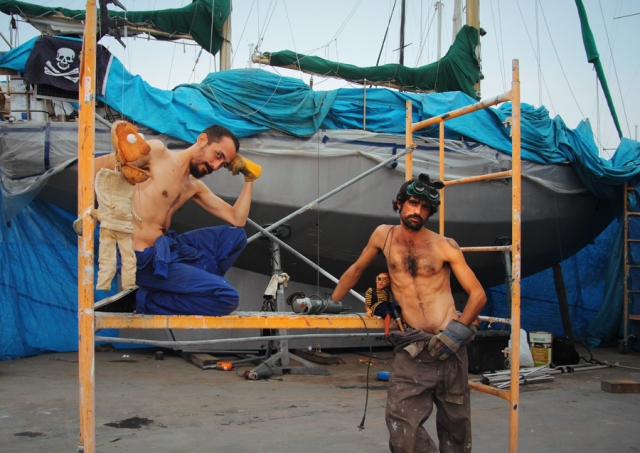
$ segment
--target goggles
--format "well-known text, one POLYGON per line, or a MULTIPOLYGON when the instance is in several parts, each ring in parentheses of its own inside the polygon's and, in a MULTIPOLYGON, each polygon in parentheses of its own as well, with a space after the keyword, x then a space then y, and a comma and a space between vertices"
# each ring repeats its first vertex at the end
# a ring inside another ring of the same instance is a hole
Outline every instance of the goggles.
POLYGON ((430 181, 429 176, 424 174, 420 174, 419 179, 412 182, 406 187, 405 193, 410 196, 426 198, 432 207, 438 207, 440 203, 440 194, 438 190, 443 188, 444 184, 440 181, 436 180, 434 181, 430 181))

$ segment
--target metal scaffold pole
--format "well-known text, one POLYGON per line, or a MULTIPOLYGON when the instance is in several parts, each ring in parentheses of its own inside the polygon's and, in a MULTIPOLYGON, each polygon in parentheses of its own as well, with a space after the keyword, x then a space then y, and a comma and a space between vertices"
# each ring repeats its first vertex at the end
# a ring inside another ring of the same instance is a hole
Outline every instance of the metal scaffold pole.
POLYGON ((95 452, 95 404, 94 329, 95 325, 94 310, 94 242, 95 220, 93 215, 94 197, 93 179, 94 175, 95 123, 94 115, 95 111, 96 42, 96 28, 97 12, 95 0, 88 0, 86 4, 86 15, 79 84, 78 165, 78 215, 82 220, 82 235, 78 240, 78 311, 80 426, 79 450, 88 453, 95 452))

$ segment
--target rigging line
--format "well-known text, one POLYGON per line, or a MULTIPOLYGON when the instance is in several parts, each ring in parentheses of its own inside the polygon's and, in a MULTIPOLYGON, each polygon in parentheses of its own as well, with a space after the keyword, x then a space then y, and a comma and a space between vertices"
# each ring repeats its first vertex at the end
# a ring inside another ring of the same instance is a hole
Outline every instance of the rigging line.
POLYGON ((390 14, 388 23, 384 36, 383 40, 377 60, 376 65, 378 67, 379 63, 381 56, 386 40, 390 26, 391 21, 394 13, 397 2, 397 0, 395 0, 392 9, 391 14, 390 14))
MULTIPOLYGON (((570 92, 582 117, 584 118, 586 117, 583 112, 577 99, 572 89, 558 53, 555 44, 554 40, 551 34, 549 26, 544 9, 541 3, 539 4, 543 19, 554 50, 557 60, 570 92)), ((543 75, 543 80, 545 83, 546 88, 546 81, 543 75)), ((550 96, 550 100, 553 107, 553 102, 550 96)), ((554 109, 555 112, 555 106, 554 109)))
MULTIPOLYGON (((499 67, 504 69, 503 60, 503 56, 500 50, 500 44, 498 40, 498 33, 494 33, 496 44, 498 50, 497 55, 498 53, 499 67)), ((493 0, 490 3, 491 13, 494 29, 498 30, 497 29, 494 10, 493 7, 493 0)), ((506 90, 506 81, 504 72, 501 68, 500 72, 502 80, 503 92, 507 91, 506 90)), ((502 42, 502 34, 500 29, 500 39, 502 42)), ((500 8, 497 9, 500 10, 500 8)))
POLYGON ((359 0, 341 26, 333 37, 329 42, 329 43, 337 39, 338 37, 345 28, 348 23, 353 16, 363 0, 359 0))
POLYGON ((631 137, 631 130, 629 124, 628 117, 624 100, 622 93, 621 87, 616 65, 610 40, 602 8, 601 1, 599 0, 599 5, 604 28, 611 57, 611 62, 612 62, 620 96, 624 114, 627 125, 629 137, 631 137))
POLYGON ((171 63, 168 76, 167 85, 167 90, 169 90, 172 70, 174 61, 175 53, 177 46, 174 46, 171 60, 171 63))
POLYGON ((259 37, 260 44, 263 41, 269 26, 271 20, 275 11, 276 6, 278 0, 276 0, 274 5, 273 0, 272 0, 267 11, 265 18, 265 22, 263 28, 262 34, 259 37), (273 9, 272 7, 273 4, 273 9))
MULTIPOLYGON (((520 7, 519 0, 516 0, 516 4, 518 8, 530 44, 537 63, 539 64, 539 58, 536 52, 532 42, 524 16, 520 7)), ((544 75, 542 75, 543 80, 547 94, 551 103, 554 112, 556 112, 555 106, 554 106, 552 97, 549 92, 548 86, 544 77, 544 75)), ((552 44, 555 50, 555 45, 553 42, 553 38, 551 38, 552 44)), ((563 74, 564 70, 560 64, 563 74)), ((570 85, 569 87, 570 91, 571 89, 570 85)), ((551 36, 549 32, 550 38, 551 36)), ((544 12, 543 15, 544 18, 544 12)), ((545 21, 546 24, 546 18, 545 21)), ((548 25, 547 28, 548 31, 548 25)), ((565 77, 566 80, 566 74, 565 77)), ((574 98, 575 101, 575 95, 574 98)))
MULTIPOLYGON (((296 57, 296 61, 298 68, 300 68, 300 59, 298 54, 294 36, 286 4, 286 0, 283 0, 284 10, 285 8, 285 13, 289 27, 290 32, 292 41, 293 42, 294 52, 296 57)), ((300 79, 301 78, 302 80, 302 75, 303 73, 301 69, 299 69, 300 79)))
POLYGON ((416 67, 418 67, 418 64, 422 55, 423 50, 427 40, 428 40, 431 27, 432 27, 434 19, 435 19, 436 15, 432 16, 432 17, 423 40, 421 43, 420 50, 419 48, 418 56, 414 65, 416 67))
MULTIPOLYGON (((504 66, 502 67, 507 67, 506 63, 504 40, 504 35, 501 16, 501 8, 498 8, 498 18, 500 30, 500 38, 501 46, 500 53, 502 61, 504 66)), ((504 84, 504 89, 506 92, 508 84, 508 83, 503 72, 502 76, 505 81, 504 84)))
MULTIPOLYGON (((245 31, 248 24, 249 18, 257 0, 254 0, 251 7, 249 12, 247 15, 247 19, 245 22, 245 24, 237 44, 237 48, 239 48, 241 42, 245 31)), ((233 63, 235 59, 236 53, 234 53, 232 58, 231 65, 233 68, 233 63)))

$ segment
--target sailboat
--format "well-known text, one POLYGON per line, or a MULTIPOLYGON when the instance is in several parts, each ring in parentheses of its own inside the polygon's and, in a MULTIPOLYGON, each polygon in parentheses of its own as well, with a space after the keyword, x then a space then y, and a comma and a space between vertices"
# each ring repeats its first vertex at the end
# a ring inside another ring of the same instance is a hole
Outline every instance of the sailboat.
MULTIPOLYGON (((315 91, 296 79, 276 76, 257 69, 224 71, 209 75, 202 84, 180 85, 170 92, 153 88, 138 77, 131 75, 117 59, 110 59, 107 80, 102 94, 104 118, 126 117, 139 124, 148 139, 160 138, 176 149, 187 144, 208 122, 224 122, 241 137, 241 152, 262 165, 265 175, 256 185, 250 218, 259 225, 270 225, 368 170, 404 148, 403 125, 404 101, 411 98, 417 106, 413 113, 417 121, 476 101, 459 91, 427 94, 387 89, 366 89, 371 79, 363 79, 364 87, 332 92, 315 91), (167 110, 160 115, 149 115, 159 105, 167 110), (296 108, 307 102, 311 108, 296 108)), ((610 201, 593 195, 572 167, 553 149, 546 149, 553 159, 534 154, 535 147, 546 147, 553 139, 529 142, 530 160, 523 165, 523 276, 531 275, 574 254, 591 242, 614 218, 610 201)), ((400 159, 281 225, 278 233, 289 245, 337 277, 356 259, 374 228, 381 223, 397 223, 390 202, 404 180, 405 161, 400 159)), ((472 189, 453 186, 447 189, 446 234, 463 246, 491 245, 510 239, 509 180, 473 184, 472 189)), ((510 169, 510 156, 504 152, 509 142, 508 106, 453 124, 448 131, 446 180, 510 169)), ((51 159, 59 162, 59 166, 43 169, 48 179, 30 174, 32 170, 15 170, 22 184, 31 176, 39 198, 76 213, 76 168, 70 165, 76 145, 71 137, 70 146, 51 159)), ((61 31, 61 23, 69 24, 78 13, 39 6, 28 16, 23 2, 3 1, 1 11, 49 20, 41 29, 61 31)), ((483 285, 490 287, 504 282, 504 265, 500 254, 471 254, 466 258, 483 285)), ((433 131, 415 137, 414 174, 423 172, 437 178, 438 146, 433 131)), ((272 273, 268 243, 254 239, 238 260, 235 267, 263 276, 272 273)), ((295 282, 329 289, 331 282, 296 257, 283 250, 283 268, 295 282)), ((174 215, 172 227, 179 232, 215 224, 215 220, 190 203, 174 215)), ((148 22, 136 25, 133 18, 146 15, 110 11, 111 18, 130 20, 126 29, 118 27, 122 38, 139 32, 170 39, 190 33, 152 30, 148 22)), ((216 0, 216 14, 212 14, 210 3, 199 0, 180 12, 197 17, 197 8, 204 8, 213 19, 210 36, 223 29, 231 4, 216 0)), ((1 153, 6 156, 29 136, 33 137, 33 123, 28 127, 18 121, 0 125, 7 139, 1 153)), ((219 172, 204 180, 214 193, 232 202, 239 191, 237 180, 219 172)), ((560 127, 540 108, 523 111, 524 120, 543 119, 544 127, 560 127)), ((42 127, 42 137, 51 132, 75 134, 74 123, 57 122, 42 127)), ((572 139, 585 148, 593 144, 588 124, 572 133, 572 139)), ((385 265, 381 258, 370 267, 356 290, 361 291, 385 265)), ((202 29, 194 39, 210 51, 217 51, 202 29)), ((465 26, 458 36, 474 35, 477 43, 479 29, 465 26)), ((108 126, 97 123, 96 138, 105 137, 108 126)), ((475 43, 468 41, 467 57, 474 61, 475 43)), ((110 152, 110 146, 104 141, 96 146, 96 152, 110 152)), ((437 215, 427 226, 437 229, 437 215)), ((177 18, 178 10, 172 10, 166 14, 177 18)), ((0 67, 11 68, 5 57, 0 67)), ((35 155, 52 152, 42 147, 35 155)), ((226 41, 220 37, 219 48, 226 41)))

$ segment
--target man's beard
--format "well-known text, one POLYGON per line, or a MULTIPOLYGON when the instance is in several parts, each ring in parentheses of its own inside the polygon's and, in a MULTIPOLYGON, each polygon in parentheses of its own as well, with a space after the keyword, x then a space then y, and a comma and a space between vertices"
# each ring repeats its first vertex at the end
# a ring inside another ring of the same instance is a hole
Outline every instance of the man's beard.
POLYGON ((198 163, 190 162, 190 174, 196 178, 200 179, 214 171, 213 167, 206 162, 198 163))
POLYGON ((404 225, 411 230, 418 231, 423 227, 426 222, 426 220, 417 215, 403 216, 401 214, 401 220, 404 225), (414 220, 413 222, 410 220, 414 220))

